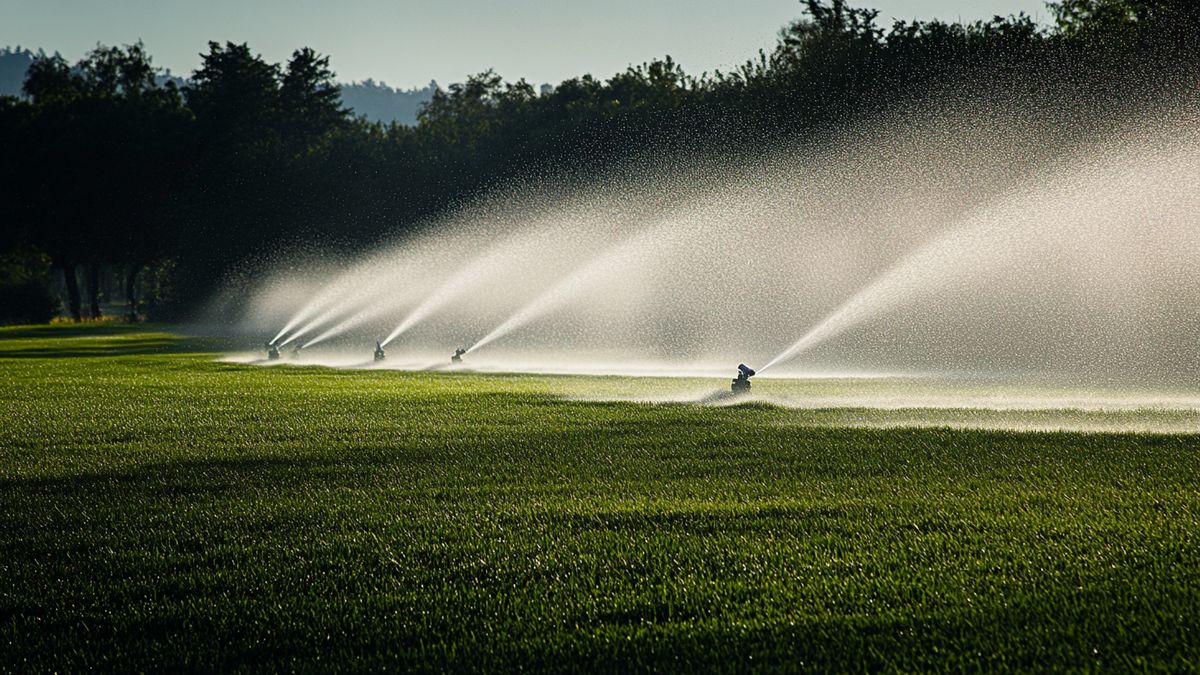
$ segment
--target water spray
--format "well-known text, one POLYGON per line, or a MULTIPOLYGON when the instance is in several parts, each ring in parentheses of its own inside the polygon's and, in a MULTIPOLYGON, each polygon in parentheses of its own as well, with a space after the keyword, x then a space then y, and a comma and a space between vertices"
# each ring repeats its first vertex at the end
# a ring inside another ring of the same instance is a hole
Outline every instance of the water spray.
POLYGON ((483 282, 489 273, 496 269, 510 265, 513 260, 520 259, 527 247, 532 236, 526 232, 522 232, 484 254, 477 257, 464 266, 460 267, 402 319, 381 344, 385 346, 440 309, 483 282))
MULTIPOLYGON (((322 288, 290 318, 272 341, 276 342, 282 339, 281 346, 286 345, 334 320, 341 318, 348 312, 374 305, 381 296, 390 297, 395 284, 408 272, 408 279, 419 270, 424 269, 434 248, 428 244, 407 249, 411 256, 404 262, 399 261, 394 250, 386 250, 370 257, 363 263, 336 277, 322 288)), ((311 346, 311 341, 304 346, 311 346)))
POLYGON ((640 230, 602 251, 582 266, 561 279, 528 302, 505 321, 464 352, 470 353, 566 304, 589 288, 621 272, 630 265, 644 260, 655 248, 654 244, 665 235, 673 221, 663 220, 640 230))
MULTIPOLYGON (((1200 131, 1190 107, 1176 124, 1138 124, 1130 133, 1074 134, 1052 121, 1024 128, 1024 107, 996 113, 1020 128, 996 127, 990 108, 864 127, 826 150, 804 148, 779 159, 752 157, 757 167, 732 181, 722 165, 706 183, 666 175, 639 193, 620 182, 598 188, 594 205, 573 200, 532 224, 521 199, 483 204, 480 217, 460 218, 464 239, 448 239, 442 227, 354 264, 351 271, 323 286, 296 286, 285 299, 301 306, 266 352, 333 338, 370 316, 384 322, 378 349, 404 338, 436 353, 482 327, 483 338, 452 351, 454 364, 497 341, 512 342, 505 369, 565 368, 589 372, 628 368, 635 359, 662 359, 663 370, 702 365, 706 374, 721 373, 738 354, 764 354, 753 374, 738 369, 733 391, 747 391, 753 377, 801 367, 828 370, 924 372, 943 368, 984 373, 1037 371, 1050 361, 1065 372, 1138 380, 1198 372, 1193 350, 1200 328, 1195 319, 1200 287, 1193 272, 1200 246, 1200 131), (713 255, 724 250, 756 252, 752 267, 742 255, 713 255), (745 298, 754 296, 762 310, 745 317, 745 298), (537 349, 538 360, 517 361, 537 349)), ((283 305, 273 290, 256 298, 253 328, 283 305)))
POLYGON ((295 314, 288 321, 273 339, 272 344, 287 336, 280 346, 289 344, 321 324, 335 317, 342 310, 342 306, 336 303, 337 298, 347 292, 346 280, 339 280, 321 291, 295 314))
MULTIPOLYGON (((284 346, 300 338, 315 329, 344 314, 346 308, 340 305, 326 310, 322 313, 309 321, 292 333, 280 345, 284 346)), ((302 344, 306 347, 311 346, 332 336, 348 319, 302 344)))

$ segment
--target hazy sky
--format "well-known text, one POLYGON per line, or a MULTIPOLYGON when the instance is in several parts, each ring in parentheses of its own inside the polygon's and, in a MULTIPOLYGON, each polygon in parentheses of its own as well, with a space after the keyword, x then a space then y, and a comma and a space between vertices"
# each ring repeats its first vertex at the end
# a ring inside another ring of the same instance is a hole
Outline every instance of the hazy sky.
MULTIPOLYGON (((604 78, 630 65, 668 54, 693 73, 734 65, 771 46, 779 28, 801 13, 798 0, 343 0, 338 2, 299 0, 0 0, 0 44, 57 50, 73 61, 97 42, 123 45, 141 38, 157 63, 183 76, 195 68, 208 40, 247 42, 271 61, 284 61, 297 46, 310 46, 329 56, 340 81, 372 78, 403 87, 423 85, 433 78, 445 85, 491 67, 508 79, 525 78, 538 85, 589 72, 604 78)), ((879 8, 884 26, 894 17, 969 20, 1024 11, 1046 22, 1045 0, 861 0, 850 4, 879 8)))

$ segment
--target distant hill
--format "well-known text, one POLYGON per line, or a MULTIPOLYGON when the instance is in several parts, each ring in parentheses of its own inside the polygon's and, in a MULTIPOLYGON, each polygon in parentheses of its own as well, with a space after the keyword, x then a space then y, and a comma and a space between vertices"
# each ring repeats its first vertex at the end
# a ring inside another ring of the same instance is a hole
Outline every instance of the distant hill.
POLYGON ((43 54, 41 50, 34 52, 18 47, 14 48, 6 47, 0 49, 0 95, 19 96, 27 69, 34 59, 43 54))
POLYGON ((404 125, 415 125, 420 106, 431 99, 435 91, 439 88, 436 82, 432 81, 423 88, 404 90, 390 87, 383 83, 369 79, 362 82, 342 85, 341 94, 343 104, 353 110, 355 115, 364 117, 371 121, 388 123, 395 122, 404 125))
MULTIPOLYGON (((418 111, 421 105, 432 98, 433 92, 438 89, 438 84, 432 81, 423 88, 406 90, 393 88, 383 83, 369 79, 362 82, 341 85, 341 94, 344 105, 353 110, 354 114, 374 122, 397 123, 404 125, 415 125, 418 111)), ((41 50, 33 51, 19 47, 0 47, 0 95, 20 96, 25 74, 31 62, 45 52, 41 50)), ((159 79, 175 81, 178 86, 186 85, 186 80, 167 73, 159 79)))

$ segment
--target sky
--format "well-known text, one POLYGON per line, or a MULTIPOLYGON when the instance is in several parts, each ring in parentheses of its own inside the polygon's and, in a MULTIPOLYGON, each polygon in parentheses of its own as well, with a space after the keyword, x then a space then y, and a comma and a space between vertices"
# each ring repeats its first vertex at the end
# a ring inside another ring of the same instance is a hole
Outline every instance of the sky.
MULTIPOLYGON (((355 0, 65 0, 0 0, 0 44, 62 53, 68 60, 76 60, 97 43, 126 44, 142 39, 157 65, 184 76, 196 68, 209 40, 245 42, 271 62, 284 62, 295 48, 307 45, 328 56, 340 82, 359 81, 369 78, 403 88, 423 86, 433 79, 445 85, 492 67, 509 81, 524 78, 534 84, 551 83, 586 73, 605 78, 629 66, 669 54, 691 74, 733 67, 774 44, 778 29, 801 14, 798 0, 355 0)), ((973 20, 1023 11, 1044 23, 1050 21, 1044 0, 860 0, 849 4, 879 8, 882 25, 889 26, 893 18, 914 19, 973 20)))

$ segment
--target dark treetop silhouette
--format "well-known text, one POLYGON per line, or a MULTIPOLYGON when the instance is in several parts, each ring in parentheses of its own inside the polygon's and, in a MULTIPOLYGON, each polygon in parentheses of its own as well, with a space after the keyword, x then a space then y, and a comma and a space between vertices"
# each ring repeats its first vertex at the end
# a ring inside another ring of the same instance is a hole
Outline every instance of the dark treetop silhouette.
POLYGON ((73 66, 56 55, 32 54, 21 97, 0 97, 0 268, 0 319, 44 319, 55 301, 45 290, 53 265, 71 316, 99 315, 104 281, 120 271, 131 316, 150 309, 165 318, 195 306, 232 273, 249 274, 268 253, 301 242, 344 248, 366 247, 511 180, 546 175, 585 176, 625 162, 668 157, 684 152, 741 150, 822 136, 894 105, 963 82, 985 91, 991 83, 1059 91, 1064 99, 1099 106, 1129 98, 1129 86, 1165 88, 1196 62, 1200 8, 1186 0, 1067 0, 1051 6, 1057 23, 1044 29, 1023 15, 967 25, 920 21, 879 28, 876 11, 850 8, 841 0, 808 0, 802 17, 783 29, 775 48, 731 71, 690 76, 668 56, 601 80, 584 74, 541 93, 525 81, 507 82, 490 70, 432 94, 413 127, 356 120, 343 104, 327 57, 299 48, 286 64, 267 63, 246 44, 212 42, 184 88, 155 69, 141 44, 97 48, 73 66))

